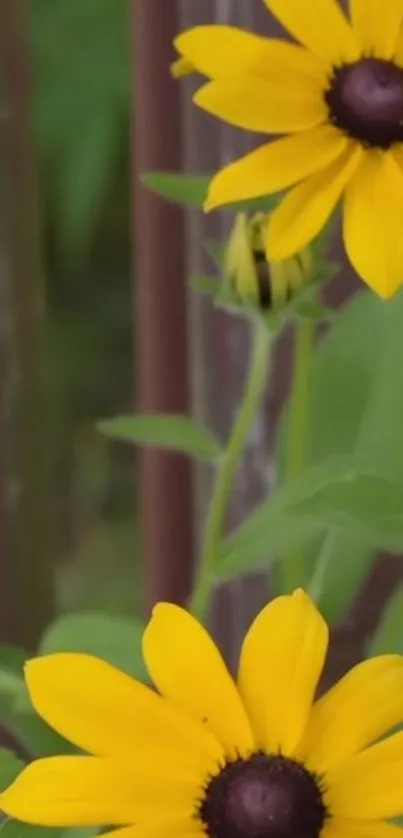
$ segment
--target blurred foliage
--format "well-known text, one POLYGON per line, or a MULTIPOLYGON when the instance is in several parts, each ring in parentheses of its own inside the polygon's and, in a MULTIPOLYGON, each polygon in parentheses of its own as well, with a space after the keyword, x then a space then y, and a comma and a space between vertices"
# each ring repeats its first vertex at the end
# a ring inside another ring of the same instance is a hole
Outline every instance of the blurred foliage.
MULTIPOLYGON (((129 34, 129 5, 126 0, 36 0, 30 6, 35 88, 35 114, 46 265, 48 317, 48 380, 50 428, 49 444, 52 458, 52 495, 56 536, 55 553, 85 567, 84 545, 92 541, 90 532, 99 530, 99 519, 110 511, 124 518, 133 517, 133 460, 120 446, 108 446, 94 428, 95 418, 128 410, 132 391, 132 332, 129 217, 129 95, 130 85, 129 34)), ((110 530, 119 543, 119 528, 114 524, 110 530)), ((109 537, 108 542, 113 554, 115 548, 109 537)))
POLYGON ((128 3, 124 0, 38 0, 30 5, 32 16, 32 41, 36 78, 36 119, 41 166, 45 185, 45 195, 53 225, 67 257, 88 246, 111 196, 115 192, 122 165, 127 137, 130 74, 129 69, 129 46, 128 3))

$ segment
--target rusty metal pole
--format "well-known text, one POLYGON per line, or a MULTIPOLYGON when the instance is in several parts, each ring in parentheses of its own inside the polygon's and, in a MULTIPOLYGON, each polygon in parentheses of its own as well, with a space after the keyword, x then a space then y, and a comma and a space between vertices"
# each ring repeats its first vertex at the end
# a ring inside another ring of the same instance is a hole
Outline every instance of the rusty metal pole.
MULTIPOLYGON (((154 196, 140 184, 139 174, 148 170, 180 170, 182 161, 181 146, 181 118, 178 86, 170 79, 169 66, 173 56, 172 41, 178 30, 177 0, 132 0, 134 68, 133 134, 134 152, 133 189, 135 213, 134 245, 137 388, 137 407, 142 411, 186 412, 188 408, 188 365, 186 320, 187 316, 184 258, 185 242, 183 212, 154 196)), ((192 523, 191 476, 189 464, 182 456, 148 449, 139 453, 139 487, 147 610, 160 599, 183 602, 189 594, 192 566, 192 523)))

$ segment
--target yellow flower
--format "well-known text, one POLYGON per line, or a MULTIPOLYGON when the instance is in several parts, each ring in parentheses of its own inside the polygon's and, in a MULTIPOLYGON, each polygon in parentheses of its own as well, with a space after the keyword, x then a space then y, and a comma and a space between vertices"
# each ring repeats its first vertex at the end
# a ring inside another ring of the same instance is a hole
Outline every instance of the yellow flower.
POLYGON ((277 598, 261 611, 247 634, 241 651, 237 682, 230 676, 218 651, 205 629, 185 610, 167 603, 158 604, 144 633, 143 648, 148 668, 159 694, 97 658, 78 654, 56 654, 29 661, 25 674, 34 707, 52 727, 92 756, 58 756, 32 762, 0 797, 0 806, 7 815, 34 824, 65 826, 109 825, 115 838, 203 838, 400 838, 402 831, 386 820, 403 811, 403 732, 372 744, 403 718, 403 658, 393 654, 362 662, 317 702, 314 697, 327 652, 329 629, 309 597, 299 590, 292 595, 277 598))
POLYGON ((266 6, 302 46, 259 36, 233 27, 216 25, 198 27, 181 34, 175 42, 178 51, 210 80, 196 92, 195 101, 200 107, 230 123, 253 132, 288 135, 264 145, 223 169, 212 181, 206 208, 211 209, 229 203, 275 193, 293 187, 272 215, 268 226, 267 249, 269 260, 282 260, 303 249, 321 230, 342 197, 343 201, 343 236, 348 256, 359 275, 383 298, 391 298, 403 281, 403 0, 350 0, 350 22, 344 15, 337 0, 264 0, 266 6))
POLYGON ((269 215, 265 213, 256 213, 250 217, 245 213, 238 213, 228 241, 225 264, 225 271, 234 292, 242 303, 256 305, 262 309, 281 309, 302 287, 307 282, 312 268, 310 253, 307 249, 287 260, 275 263, 269 263, 266 256, 264 239, 269 215))

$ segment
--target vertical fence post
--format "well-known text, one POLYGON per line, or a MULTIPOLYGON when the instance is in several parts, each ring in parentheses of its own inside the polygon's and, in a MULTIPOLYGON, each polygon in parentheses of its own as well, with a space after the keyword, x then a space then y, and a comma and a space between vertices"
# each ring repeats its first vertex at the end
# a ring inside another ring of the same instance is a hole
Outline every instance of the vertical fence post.
MULTIPOLYGON (((170 79, 169 66, 173 58, 172 41, 178 29, 177 0, 132 0, 133 45, 134 59, 133 144, 133 190, 135 213, 134 247, 135 286, 136 383, 139 409, 143 412, 186 412, 188 407, 188 365, 186 320, 187 316, 184 258, 185 243, 183 213, 180 209, 169 205, 145 189, 138 178, 146 170, 180 170, 182 161, 180 105, 178 85, 170 79)), ((147 449, 139 454, 139 496, 146 589, 146 608, 161 599, 184 601, 189 593, 192 555, 192 516, 191 477, 189 465, 182 456, 147 449)))

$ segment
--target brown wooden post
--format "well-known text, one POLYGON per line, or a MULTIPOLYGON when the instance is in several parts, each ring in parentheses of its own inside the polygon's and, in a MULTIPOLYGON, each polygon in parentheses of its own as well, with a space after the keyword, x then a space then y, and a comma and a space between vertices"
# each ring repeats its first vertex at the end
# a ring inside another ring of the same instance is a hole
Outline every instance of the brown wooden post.
MULTIPOLYGON (((186 319, 187 315, 184 261, 184 221, 182 210, 169 205, 145 189, 139 181, 140 173, 149 170, 181 170, 181 121, 178 85, 170 79, 169 66, 173 58, 172 41, 178 29, 177 0, 132 0, 133 15, 134 85, 133 118, 133 191, 135 211, 134 258, 137 408, 143 411, 186 412, 188 408, 188 364, 186 319)), ((188 462, 181 456, 147 449, 139 454, 140 515, 142 527, 147 610, 158 600, 184 601, 189 593, 192 562, 192 523, 191 475, 188 462)))

